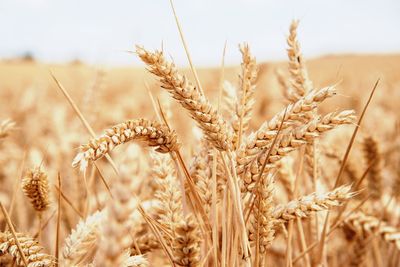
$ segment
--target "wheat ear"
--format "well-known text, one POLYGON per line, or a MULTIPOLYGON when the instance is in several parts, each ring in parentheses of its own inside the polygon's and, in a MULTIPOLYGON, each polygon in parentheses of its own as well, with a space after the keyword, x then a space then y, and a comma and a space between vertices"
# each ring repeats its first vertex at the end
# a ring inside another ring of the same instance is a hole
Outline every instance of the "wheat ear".
POLYGON ((276 146, 272 149, 268 159, 266 159, 265 153, 259 152, 249 156, 246 158, 241 158, 239 162, 240 166, 237 166, 245 169, 238 169, 238 172, 242 174, 241 179, 242 184, 241 191, 251 191, 261 171, 264 161, 268 160, 266 164, 265 171, 268 171, 276 166, 276 162, 286 155, 313 140, 317 138, 326 131, 331 130, 340 125, 353 123, 355 119, 354 111, 350 110, 346 110, 341 112, 333 112, 328 114, 321 118, 317 118, 304 125, 296 128, 281 136, 276 146))
POLYGON ((271 120, 264 122, 256 132, 252 133, 238 151, 237 156, 237 169, 239 174, 243 173, 247 165, 264 149, 271 145, 278 132, 281 122, 284 121, 282 128, 285 129, 292 125, 293 121, 297 121, 307 115, 305 114, 316 107, 318 103, 322 102, 323 100, 336 94, 336 90, 332 87, 327 87, 322 89, 312 91, 306 96, 298 100, 297 102, 289 104, 286 108, 274 116, 271 120))
POLYGON ((293 96, 290 98, 298 99, 304 96, 307 92, 311 91, 313 86, 312 83, 308 77, 308 73, 305 64, 301 51, 297 36, 298 20, 293 20, 290 26, 290 33, 287 39, 288 47, 287 52, 289 60, 289 66, 290 82, 293 92, 287 94, 293 96))
MULTIPOLYGON (((49 267, 55 265, 54 258, 51 256, 42 252, 43 248, 39 244, 39 243, 32 238, 26 235, 21 233, 17 233, 17 238, 20 244, 22 250, 26 258, 28 266, 26 267, 49 267)), ((24 266, 24 263, 20 254, 17 247, 15 240, 13 236, 9 231, 4 233, 0 233, 0 256, 1 256, 7 253, 12 256, 18 266, 24 266)))
POLYGON ((154 121, 150 121, 145 119, 138 119, 134 120, 130 120, 116 125, 111 128, 106 130, 104 134, 97 138, 91 140, 86 144, 80 146, 80 151, 74 159, 72 163, 73 168, 79 165, 82 170, 85 170, 89 161, 95 161, 105 155, 117 146, 133 140, 145 140, 149 146, 156 147, 156 151, 163 153, 166 153, 177 149, 178 145, 176 132, 170 129, 166 126, 154 121))
POLYGON ((371 165, 368 175, 368 187, 371 199, 375 201, 380 200, 382 193, 383 187, 382 174, 381 176, 382 166, 382 158, 379 149, 378 142, 374 138, 370 137, 366 137, 364 140, 363 147, 367 164, 367 166, 371 165))
POLYGON ((248 44, 245 43, 239 46, 240 51, 242 55, 241 73, 239 76, 239 89, 237 99, 239 100, 236 104, 235 114, 232 122, 232 126, 234 130, 235 134, 233 138, 233 142, 236 148, 240 146, 243 136, 246 132, 249 127, 249 123, 252 115, 252 111, 255 101, 254 96, 256 85, 257 75, 258 71, 256 61, 252 55, 249 48, 248 44))
POLYGON ((315 192, 311 194, 289 202, 285 205, 280 205, 275 208, 273 212, 273 217, 277 220, 283 222, 287 222, 296 218, 305 218, 310 216, 314 212, 318 211, 327 210, 332 207, 339 206, 345 201, 346 201, 354 196, 354 193, 350 192, 352 186, 346 185, 348 186, 342 186, 337 188, 332 191, 325 193, 319 193, 315 192))
MULTIPOLYGON (((172 172, 167 175, 166 177, 157 179, 158 185, 159 190, 157 190, 155 195, 156 199, 160 202, 158 209, 159 222, 166 227, 167 230, 171 233, 172 239, 176 238, 176 231, 175 233, 176 224, 181 221, 183 217, 182 206, 182 197, 180 187, 176 175, 172 172)), ((171 238, 167 237, 170 242, 172 242, 171 238)))
MULTIPOLYGON (((113 185, 111 189, 114 199, 107 204, 106 209, 107 215, 106 219, 101 226, 102 240, 100 241, 94 261, 98 267, 117 266, 121 266, 124 261, 124 252, 130 248, 131 242, 130 233, 133 227, 131 217, 130 217, 136 208, 137 202, 132 200, 132 177, 128 176, 120 176, 113 185)), ((140 168, 136 165, 136 169, 140 168)))
POLYGON ((182 220, 177 224, 176 229, 177 237, 173 241, 174 261, 178 266, 195 267, 200 266, 200 238, 199 240, 200 233, 198 225, 191 214, 184 220, 182 220))
POLYGON ((93 254, 96 250, 97 245, 100 237, 100 226, 105 219, 105 212, 104 211, 100 212, 96 212, 88 217, 84 221, 82 220, 77 224, 76 228, 72 230, 70 235, 66 238, 65 243, 63 250, 63 254, 64 264, 68 266, 78 265, 82 264, 86 264, 92 261, 93 254))
POLYGON ((254 204, 254 209, 250 216, 249 232, 248 236, 250 241, 253 246, 257 245, 257 234, 258 236, 258 242, 259 250, 261 254, 266 254, 267 250, 272 242, 273 241, 275 232, 274 227, 274 219, 272 215, 274 203, 273 202, 274 180, 272 176, 264 176, 261 181, 257 189, 257 192, 254 204))
POLYGON ((203 131, 207 139, 219 150, 226 151, 231 148, 231 138, 228 134, 226 123, 221 116, 211 104, 204 95, 200 93, 198 89, 183 75, 179 74, 174 64, 166 61, 162 51, 149 52, 142 47, 136 45, 136 52, 143 62, 147 64, 149 71, 158 77, 161 83, 163 88, 170 92, 173 97, 187 110, 203 131))
POLYGON ((390 225, 376 217, 367 215, 361 212, 357 212, 350 215, 345 221, 344 225, 347 229, 352 231, 358 235, 365 235, 378 234, 385 242, 394 244, 399 251, 400 249, 400 230, 390 225))
POLYGON ((22 188, 24 193, 29 199, 32 205, 36 211, 40 212, 44 211, 48 208, 50 203, 49 198, 49 191, 48 178, 46 172, 42 171, 40 167, 36 167, 27 171, 22 181, 22 188))

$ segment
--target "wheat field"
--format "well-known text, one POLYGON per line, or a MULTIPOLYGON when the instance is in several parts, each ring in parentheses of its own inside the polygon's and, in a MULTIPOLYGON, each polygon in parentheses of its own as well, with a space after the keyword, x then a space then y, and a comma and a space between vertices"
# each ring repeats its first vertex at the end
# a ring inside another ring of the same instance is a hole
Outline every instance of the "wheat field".
POLYGON ((31 60, 4 60, 0 62, 0 198, 2 212, 0 216, 0 266, 334 266, 400 266, 400 155, 399 151, 400 55, 333 55, 309 60, 303 54, 298 39, 302 29, 296 20, 287 29, 287 62, 258 62, 250 44, 240 43, 237 51, 243 60, 236 65, 202 69, 181 69, 171 61, 167 51, 136 45, 128 56, 143 63, 134 68, 113 68, 92 66, 77 62, 61 65, 50 65, 31 60))

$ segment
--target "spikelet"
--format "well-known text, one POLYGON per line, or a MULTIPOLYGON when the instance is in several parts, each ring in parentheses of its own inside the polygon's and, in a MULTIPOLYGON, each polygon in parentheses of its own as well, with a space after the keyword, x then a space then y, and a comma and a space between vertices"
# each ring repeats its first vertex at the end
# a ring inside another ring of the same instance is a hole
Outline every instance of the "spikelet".
MULTIPOLYGON (((24 234, 20 233, 16 233, 17 238, 19 242, 28 264, 27 267, 46 267, 55 266, 55 262, 52 256, 49 255, 42 252, 43 248, 39 244, 39 243, 32 238, 24 234)), ((24 266, 24 263, 13 236, 9 231, 4 233, 0 233, 0 256, 7 254, 11 255, 15 261, 18 266, 24 266)))
POLYGON ((234 147, 238 146, 242 141, 238 138, 243 139, 243 136, 246 132, 249 127, 249 123, 252 115, 252 110, 255 102, 254 95, 255 91, 257 76, 257 72, 258 72, 255 58, 251 55, 248 44, 245 43, 239 46, 240 51, 242 55, 241 73, 239 77, 239 86, 240 90, 238 92, 236 107, 234 117, 232 121, 232 126, 235 133, 233 139, 234 147))
POLYGON ((324 193, 319 193, 315 192, 309 195, 300 198, 296 200, 291 201, 285 205, 280 205, 275 208, 273 212, 273 217, 277 220, 283 222, 287 222, 296 218, 305 218, 310 216, 314 212, 331 209, 331 207, 340 206, 343 202, 348 200, 354 196, 354 193, 350 192, 352 186, 342 186, 337 188, 330 192, 324 193))
POLYGON ((39 212, 45 211, 49 206, 50 203, 49 198, 49 193, 48 178, 46 173, 42 171, 40 167, 36 167, 27 171, 22 181, 22 189, 24 193, 29 199, 34 209, 39 212))
POLYGON ((198 225, 191 214, 185 220, 181 220, 176 227, 177 238, 173 240, 172 246, 174 254, 174 261, 178 266, 195 267, 200 266, 200 238, 199 240, 200 233, 198 225))
POLYGON ((0 123, 0 139, 6 138, 12 131, 15 127, 16 123, 10 119, 6 119, 0 123))
POLYGON ((100 226, 103 222, 105 218, 105 214, 103 210, 102 212, 96 212, 88 217, 84 221, 82 220, 77 224, 76 228, 72 230, 70 235, 66 238, 65 243, 63 250, 63 263, 67 266, 86 264, 92 261, 93 255, 95 252, 97 247, 97 243, 100 237, 100 226))
POLYGON ((383 188, 382 185, 382 177, 381 173, 382 167, 382 159, 377 141, 371 137, 366 137, 364 140, 363 146, 368 167, 371 163, 372 164, 368 174, 368 187, 371 198, 371 200, 378 201, 381 197, 383 188))
POLYGON ((207 139, 219 150, 226 151, 232 147, 231 138, 228 134, 226 123, 221 116, 210 103, 205 96, 201 94, 197 88, 189 82, 187 78, 183 75, 179 74, 174 64, 166 61, 162 51, 149 52, 142 47, 136 45, 136 52, 143 62, 147 64, 150 72, 159 77, 161 83, 163 88, 170 92, 173 97, 187 110, 203 131, 207 139))
POLYGON ((145 140, 149 146, 156 147, 156 151, 163 153, 166 153, 178 149, 177 136, 174 130, 170 131, 168 127, 157 122, 144 119, 137 119, 135 120, 130 120, 120 124, 118 124, 109 129, 107 129, 103 135, 97 138, 90 140, 89 143, 80 146, 80 151, 74 159, 71 166, 75 167, 80 166, 81 170, 85 170, 89 162, 98 160, 112 150, 117 146, 133 140, 145 140))

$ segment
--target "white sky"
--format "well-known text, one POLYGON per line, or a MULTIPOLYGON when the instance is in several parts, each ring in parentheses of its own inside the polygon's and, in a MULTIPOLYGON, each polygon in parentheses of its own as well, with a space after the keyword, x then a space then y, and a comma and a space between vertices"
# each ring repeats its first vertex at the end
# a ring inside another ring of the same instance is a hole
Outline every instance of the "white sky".
MULTIPOLYGON (((196 65, 219 65, 225 39, 228 44, 226 58, 228 64, 238 63, 240 58, 236 44, 245 41, 249 42, 253 52, 259 61, 285 59, 285 40, 291 20, 295 18, 300 19, 299 34, 304 54, 307 58, 332 53, 381 53, 400 52, 400 0, 375 1, 365 0, 304 0, 282 1, 240 0, 175 0, 175 6, 183 28, 191 54, 196 65)), ((179 65, 186 65, 186 59, 168 0, 110 1, 90 0, 0 0, 0 58, 11 57, 29 51, 36 57, 47 62, 64 62, 77 58, 93 64, 139 64, 137 57, 124 51, 133 49, 133 44, 142 44, 151 49, 160 48, 162 41, 166 51, 179 65)))

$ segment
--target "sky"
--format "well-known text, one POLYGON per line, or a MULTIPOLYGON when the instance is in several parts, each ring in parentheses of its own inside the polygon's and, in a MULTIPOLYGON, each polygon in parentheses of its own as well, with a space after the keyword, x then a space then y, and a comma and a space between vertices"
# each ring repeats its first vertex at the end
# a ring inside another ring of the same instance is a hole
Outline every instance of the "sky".
MULTIPOLYGON (((240 63, 239 43, 248 42, 258 61, 281 60, 286 58, 286 38, 291 19, 299 19, 300 23, 298 32, 303 53, 307 59, 328 54, 351 53, 391 53, 400 52, 400 1, 396 0, 337 0, 333 1, 313 0, 274 1, 260 0, 173 0, 194 63, 199 66, 216 66, 220 64, 225 40, 228 46, 225 59, 227 64, 236 64, 240 63)), ((114 0, 0 0, 0 58, 10 58, 29 52, 37 59, 47 62, 63 63, 78 59, 91 64, 122 65, 139 65, 139 59, 126 51, 134 49, 134 44, 140 44, 149 49, 163 48, 176 63, 183 66, 187 65, 186 57, 178 32, 170 5, 169 0, 114 0)))

